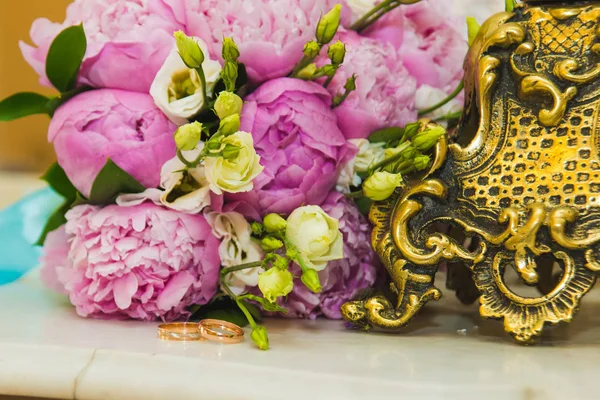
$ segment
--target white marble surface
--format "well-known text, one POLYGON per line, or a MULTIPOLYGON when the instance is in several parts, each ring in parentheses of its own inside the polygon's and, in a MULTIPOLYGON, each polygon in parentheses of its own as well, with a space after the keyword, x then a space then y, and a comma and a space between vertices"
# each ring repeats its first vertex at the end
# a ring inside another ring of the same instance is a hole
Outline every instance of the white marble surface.
POLYGON ((18 282, 0 288, 0 395, 16 395, 58 398, 96 399, 191 399, 232 400, 253 399, 268 400, 297 399, 498 399, 598 399, 600 386, 596 380, 600 373, 600 292, 590 293, 579 316, 572 325, 552 328, 542 343, 534 348, 515 345, 502 331, 501 322, 479 320, 476 306, 466 307, 458 304, 450 292, 441 302, 432 304, 401 334, 363 333, 345 329, 341 322, 323 320, 312 322, 268 320, 272 349, 264 353, 255 349, 249 340, 239 345, 221 345, 205 342, 166 342, 156 339, 156 323, 123 322, 88 320, 77 317, 65 299, 43 290, 34 272, 18 282))

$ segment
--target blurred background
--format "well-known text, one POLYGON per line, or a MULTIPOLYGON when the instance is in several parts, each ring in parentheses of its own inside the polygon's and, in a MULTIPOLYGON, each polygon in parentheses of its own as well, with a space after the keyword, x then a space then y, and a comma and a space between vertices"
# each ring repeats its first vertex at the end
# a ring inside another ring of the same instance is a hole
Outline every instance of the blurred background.
MULTIPOLYGON (((13 12, 0 12, 0 52, 2 56, 0 64, 0 98, 4 98, 19 91, 34 91, 46 94, 54 94, 51 89, 41 87, 38 83, 38 77, 28 64, 23 59, 18 45, 19 39, 30 43, 29 32, 32 23, 36 18, 45 17, 53 21, 63 21, 65 17, 65 8, 72 0, 19 0, 13 12)), ((0 123, 0 170, 42 172, 54 159, 52 147, 47 143, 46 136, 49 120, 48 116, 33 116, 9 123, 0 123)))

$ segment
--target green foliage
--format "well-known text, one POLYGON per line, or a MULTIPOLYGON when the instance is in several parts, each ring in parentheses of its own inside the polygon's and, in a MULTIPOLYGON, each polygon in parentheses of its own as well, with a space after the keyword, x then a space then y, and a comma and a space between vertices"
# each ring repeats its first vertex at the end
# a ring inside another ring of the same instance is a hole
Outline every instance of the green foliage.
POLYGON ((86 52, 87 42, 82 24, 74 26, 68 27, 58 34, 50 46, 46 61, 46 74, 52 85, 62 93, 66 92, 75 88, 82 61, 86 52))
POLYGON ((27 116, 37 114, 48 114, 50 113, 48 105, 50 99, 40 94, 28 92, 20 92, 22 93, 17 93, 1 101, 0 102, 0 121, 10 121, 27 116))
POLYGON ((109 158, 104 166, 97 176, 92 186, 89 201, 90 204, 99 205, 105 205, 114 202, 117 196, 123 193, 140 193, 145 190, 144 186, 117 165, 109 158))

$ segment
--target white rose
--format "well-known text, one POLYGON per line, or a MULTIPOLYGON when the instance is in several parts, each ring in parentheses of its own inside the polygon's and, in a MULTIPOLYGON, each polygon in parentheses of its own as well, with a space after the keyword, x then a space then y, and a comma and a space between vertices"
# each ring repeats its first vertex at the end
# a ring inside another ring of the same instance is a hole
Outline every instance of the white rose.
MULTIPOLYGON (((204 106, 201 81, 196 71, 187 67, 183 62, 175 46, 155 77, 150 89, 150 93, 157 107, 161 109, 171 121, 178 125, 183 125, 204 106)), ((220 76, 221 66, 219 62, 211 59, 207 56, 209 53, 206 45, 200 38, 195 38, 206 56, 202 66, 206 77, 207 91, 210 96, 220 76)))
POLYGON ((319 206, 305 206, 295 209, 287 220, 286 236, 290 243, 296 247, 303 257, 314 270, 321 271, 326 267, 328 261, 340 259, 344 257, 343 250, 343 238, 342 234, 339 230, 339 221, 331 217, 319 206))
POLYGON ((336 186, 336 190, 343 193, 348 193, 350 186, 360 186, 362 180, 358 173, 365 172, 373 165, 382 161, 385 157, 385 150, 384 152, 385 143, 371 143, 366 139, 352 139, 348 141, 356 146, 358 151, 355 157, 342 168, 336 186))
MULTIPOLYGON (((423 85, 416 90, 416 108, 420 110, 428 108, 438 103, 448 97, 448 93, 444 92, 443 90, 426 85, 423 85)), ((463 104, 455 98, 445 105, 432 112, 425 115, 425 117, 432 119, 436 119, 444 116, 448 114, 457 112, 462 110, 463 104)))
MULTIPOLYGON (((204 213, 211 227, 215 236, 221 240, 219 251, 221 262, 224 267, 229 267, 262 260, 264 254, 258 242, 251 237, 251 226, 242 215, 236 212, 219 213, 214 211, 204 213)), ((247 286, 256 287, 258 284, 258 276, 263 272, 263 268, 258 267, 233 272, 227 275, 226 282, 234 294, 238 295, 244 292, 247 286)))
POLYGON ((367 172, 370 167, 384 160, 385 157, 384 152, 385 143, 371 143, 366 139, 351 139, 350 142, 358 148, 358 152, 355 158, 355 172, 367 172))
POLYGON ((228 145, 234 146, 240 149, 237 157, 233 159, 228 160, 222 157, 207 157, 204 163, 205 167, 206 178, 210 184, 210 189, 217 194, 221 194, 224 192, 233 193, 246 192, 253 189, 253 180, 263 171, 264 167, 260 165, 260 158, 255 151, 252 137, 249 133, 240 131, 222 139, 221 143, 223 148, 228 145))
POLYGON ((377 0, 346 0, 346 4, 348 5, 351 10, 352 18, 352 22, 355 22, 372 9, 373 9, 378 2, 377 0))

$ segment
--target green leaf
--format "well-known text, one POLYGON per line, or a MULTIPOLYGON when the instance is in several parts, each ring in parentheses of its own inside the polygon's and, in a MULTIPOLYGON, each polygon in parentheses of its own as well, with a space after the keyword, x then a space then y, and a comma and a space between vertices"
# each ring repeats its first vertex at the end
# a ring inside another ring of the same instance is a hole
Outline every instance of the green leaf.
POLYGON ((237 308, 220 309, 208 311, 202 314, 203 318, 217 319, 222 320, 233 323, 241 327, 244 327, 248 325, 248 321, 242 311, 237 308))
POLYGON ((123 193, 139 193, 145 190, 144 186, 117 165, 109 158, 104 166, 97 176, 92 186, 89 201, 90 204, 99 205, 105 205, 114 202, 117 196, 123 193))
MULTIPOLYGON (((272 303, 261 297, 250 294, 246 294, 242 296, 239 297, 248 300, 254 301, 260 303, 265 311, 270 312, 278 312, 287 313, 287 310, 283 308, 276 303, 272 303)), ((245 304, 249 305, 248 304, 247 301, 245 304)))
POLYGON ((58 163, 53 163, 44 174, 41 179, 47 182, 54 191, 62 196, 67 200, 74 201, 78 193, 77 190, 70 181, 66 174, 62 168, 58 163))
POLYGON ((372 205, 374 201, 366 197, 361 197, 363 198, 358 199, 355 201, 359 210, 363 215, 368 216, 372 205))
POLYGON ((70 201, 65 201, 50 217, 45 225, 41 235, 35 245, 42 246, 48 234, 49 233, 55 230, 67 222, 65 216, 66 212, 70 209, 70 201))
POLYGON ((260 309, 255 305, 246 301, 243 301, 243 302, 247 309, 257 322, 263 321, 262 320, 262 315, 260 309))
POLYGON ((404 128, 396 127, 389 127, 391 128, 386 128, 373 132, 369 137, 369 142, 374 143, 378 143, 382 142, 386 143, 395 140, 401 139, 404 134, 404 128))
POLYGON ((46 74, 52 85, 62 93, 69 91, 75 87, 82 61, 86 52, 87 44, 85 33, 82 24, 74 26, 68 27, 58 34, 50 46, 46 61, 46 74))
POLYGON ((10 121, 27 116, 37 114, 49 114, 48 104, 50 99, 40 94, 29 92, 21 92, 8 97, 0 102, 0 121, 10 121))

